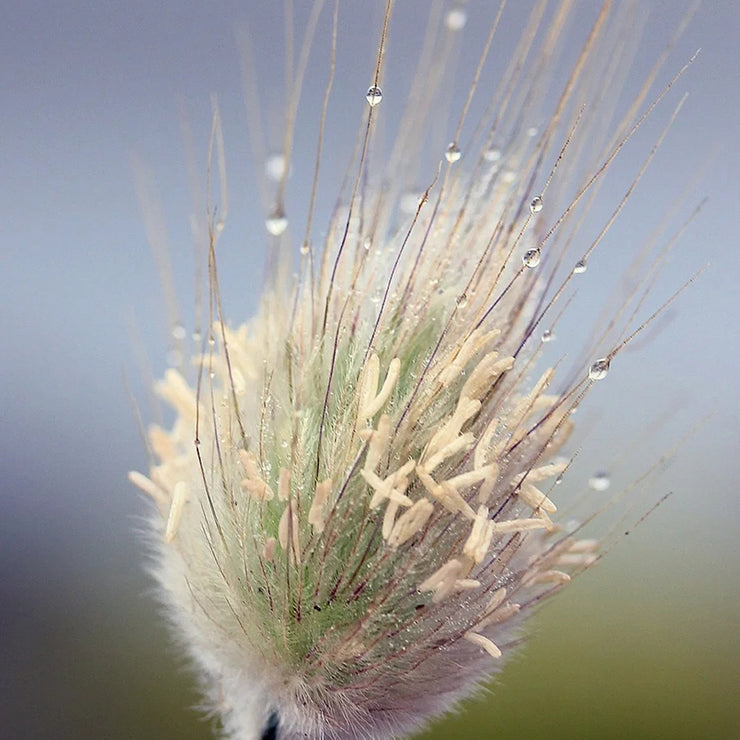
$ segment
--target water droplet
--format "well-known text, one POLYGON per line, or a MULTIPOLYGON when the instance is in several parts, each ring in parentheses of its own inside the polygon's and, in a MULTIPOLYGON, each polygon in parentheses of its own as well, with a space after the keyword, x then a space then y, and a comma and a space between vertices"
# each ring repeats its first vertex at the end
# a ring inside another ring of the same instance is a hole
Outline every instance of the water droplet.
POLYGON ((459 295, 457 299, 457 303, 458 307, 463 308, 465 308, 468 304, 468 296, 464 291, 463 293, 459 295))
POLYGON ((585 273, 587 269, 587 265, 585 260, 581 259, 575 265, 573 269, 573 274, 581 274, 585 273))
POLYGON ((365 238, 362 245, 364 250, 367 252, 371 249, 372 244, 372 240, 369 238, 365 238))
POLYGON ((467 21, 467 14, 462 8, 453 8, 446 14, 445 23, 448 29, 454 31, 462 30, 465 26, 467 21))
POLYGON ((368 103, 371 107, 375 107, 377 105, 381 102, 383 95, 382 90, 378 85, 369 87, 366 95, 366 99, 368 103))
POLYGON ((183 324, 179 323, 175 323, 173 326, 171 331, 173 339, 180 341, 186 338, 186 330, 183 324))
POLYGON ((555 334, 549 328, 543 332, 541 339, 542 343, 549 343, 555 339, 555 334))
POLYGON ((533 268, 537 267, 540 263, 541 259, 541 252, 538 247, 534 249, 530 249, 526 251, 523 257, 523 264, 528 268, 533 268))
POLYGON ((588 481, 589 487, 593 490, 601 492, 605 491, 610 487, 611 483, 608 473, 600 471, 590 477, 588 481))
POLYGON ((506 184, 510 184, 516 181, 517 177, 517 171, 508 169, 502 173, 502 181, 506 184))
POLYGON ((486 150, 483 155, 484 159, 489 162, 496 162, 500 160, 502 155, 500 150, 494 147, 486 150))
POLYGON ((559 485, 562 484, 564 475, 561 472, 556 478, 554 482, 555 485, 559 485))
POLYGON ((534 127, 529 127, 526 132, 527 136, 531 138, 537 136, 538 132, 538 128, 533 126, 534 127))
POLYGON ((458 146, 456 142, 451 142, 448 146, 445 155, 446 158, 449 163, 454 163, 458 161, 461 157, 461 151, 458 146))
POLYGON ((269 233, 274 236, 279 236, 285 232, 288 222, 287 218, 280 208, 279 208, 271 213, 266 220, 265 225, 269 233))
POLYGON ((539 213, 543 208, 543 200, 541 196, 537 194, 530 203, 530 210, 532 214, 539 213))
POLYGON ((265 172, 268 178, 274 181, 280 181, 286 172, 286 162, 283 154, 273 154, 268 157, 265 163, 265 172))
POLYGON ((308 255, 310 250, 308 242, 303 242, 300 248, 300 252, 302 256, 308 255))
POLYGON ((603 358, 595 361, 589 368, 588 373, 589 378, 594 381, 604 379, 608 374, 610 366, 610 360, 607 358, 603 358))

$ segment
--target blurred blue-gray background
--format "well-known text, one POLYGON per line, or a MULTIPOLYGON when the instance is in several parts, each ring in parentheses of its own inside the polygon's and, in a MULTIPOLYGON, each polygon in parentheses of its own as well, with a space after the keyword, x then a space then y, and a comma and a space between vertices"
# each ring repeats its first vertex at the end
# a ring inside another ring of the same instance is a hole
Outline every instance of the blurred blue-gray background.
MULTIPOLYGON (((264 119, 267 151, 278 148, 284 92, 284 16, 281 2, 7 2, 0 3, 0 722, 7 738, 207 738, 210 726, 189 709, 198 695, 157 614, 138 531, 146 506, 125 479, 128 470, 147 467, 131 396, 150 419, 146 357, 156 377, 164 370, 171 329, 135 186, 136 173, 151 172, 172 256, 179 297, 186 318, 192 302, 195 265, 189 222, 192 184, 203 190, 212 93, 218 94, 226 141, 230 210, 223 241, 227 311, 244 319, 255 306, 268 244, 249 141, 247 109, 258 108, 264 119), (245 92, 239 66, 238 27, 250 30, 259 88, 245 92), (192 148, 182 134, 183 120, 192 128, 192 148), (188 171, 188 150, 198 159, 194 176, 188 171)), ((469 714, 438 727, 436 737, 740 738, 740 587, 738 460, 740 441, 738 204, 740 200, 740 6, 733 0, 705 1, 680 39, 661 78, 664 83, 700 46, 703 52, 678 85, 691 94, 652 171, 614 231, 612 247, 645 235, 677 194, 686 193, 682 214, 708 195, 710 199, 665 267, 658 302, 707 262, 711 266, 671 310, 671 321, 629 354, 594 402, 584 449, 585 470, 611 466, 626 446, 622 430, 647 430, 637 445, 655 460, 695 428, 656 483, 656 494, 675 494, 607 558, 538 615, 530 645, 507 667, 492 696, 476 703, 469 714), (664 419, 650 432, 650 419, 664 419)), ((330 112, 330 129, 351 148, 370 76, 383 2, 342 3, 336 105, 330 112)), ((418 0, 399 5, 390 40, 383 107, 393 110, 419 49, 428 3, 418 0)), ((316 112, 325 86, 330 13, 326 8, 305 83, 312 126, 298 131, 290 198, 302 204, 314 154, 316 112)), ((656 0, 636 3, 646 20, 644 58, 655 58, 690 4, 656 0)), ((471 71, 488 26, 469 26, 461 67, 471 71)), ((347 157, 327 157, 327 179, 340 176, 347 157)), ((470 2, 471 17, 492 19, 492 5, 470 2)), ((628 485, 642 470, 624 466, 614 485, 628 485)), ((298 2, 296 30, 300 40, 308 4, 298 2)), ((531 8, 527 1, 506 10, 516 19, 531 8)), ((318 205, 324 227, 331 196, 318 205)), ((592 17, 595 4, 583 3, 585 16, 592 17)))

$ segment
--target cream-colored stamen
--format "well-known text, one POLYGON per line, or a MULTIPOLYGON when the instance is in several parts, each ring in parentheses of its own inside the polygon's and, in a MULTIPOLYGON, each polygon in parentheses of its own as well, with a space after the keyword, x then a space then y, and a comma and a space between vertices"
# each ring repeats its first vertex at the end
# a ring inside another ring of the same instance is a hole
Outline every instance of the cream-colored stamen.
POLYGON ((475 519, 475 512, 456 489, 447 482, 437 483, 428 472, 424 466, 417 466, 416 471, 417 475, 424 486, 431 496, 441 503, 452 514, 461 513, 469 519, 475 519))
POLYGON ((549 529, 548 522, 541 518, 525 518, 523 519, 516 519, 504 521, 498 521, 492 522, 492 526, 493 534, 502 534, 541 529, 549 529))
POLYGON ((272 562, 274 560, 277 544, 277 540, 272 537, 268 537, 265 541, 262 550, 262 555, 264 559, 268 562, 272 562))
POLYGON ((431 472, 448 458, 460 452, 469 448, 474 442, 474 437, 472 433, 468 432, 454 439, 448 444, 426 460, 424 462, 424 466, 427 471, 431 472))
POLYGON ((387 541, 390 547, 396 548, 408 541, 413 536, 426 524, 434 509, 433 503, 423 498, 414 503, 408 510, 401 515, 395 523, 387 541))
POLYGON ((187 498, 187 484, 183 481, 179 481, 174 487, 172 500, 165 529, 165 541, 169 543, 173 540, 176 535, 187 498))
POLYGON ((196 414, 196 399, 195 394, 183 377, 177 370, 170 368, 165 373, 164 380, 160 381, 155 384, 155 391, 161 398, 169 403, 173 406, 180 416, 187 420, 194 419, 196 414))
POLYGON ((464 634, 465 639, 481 648, 493 658, 500 658, 502 654, 501 650, 496 646, 494 642, 485 636, 475 632, 470 631, 464 634))
POLYGON ((363 470, 370 472, 374 472, 387 448, 390 438, 391 423, 390 418, 387 414, 382 414, 378 422, 377 429, 372 432, 369 438, 368 449, 363 470))
POLYGON ((463 343, 456 355, 446 366, 439 375, 438 381, 444 386, 447 386, 457 378, 471 359, 489 342, 501 333, 498 329, 482 334, 482 329, 477 329, 471 333, 469 337, 463 343))
POLYGON ((308 516, 308 521, 318 535, 323 532, 326 521, 326 506, 331 492, 332 484, 331 479, 327 479, 317 484, 308 516))
POLYGON ((488 519, 488 509, 484 506, 480 506, 473 522, 472 530, 465 544, 463 552, 476 563, 481 563, 484 559, 489 549, 493 534, 493 522, 488 519))
POLYGON ((400 376, 401 363, 399 358, 394 358, 390 363, 386 377, 380 391, 370 403, 363 409, 362 413, 365 419, 370 419, 386 404, 400 376))
POLYGON ((128 474, 129 481, 145 493, 149 495, 160 507, 164 508, 168 506, 170 502, 169 497, 150 479, 137 471, 130 471, 128 474))
POLYGON ((529 483, 535 484, 549 478, 562 474, 568 466, 567 462, 561 463, 549 463, 545 465, 533 468, 527 472, 519 474, 512 479, 516 485, 525 480, 529 483))
POLYGON ((244 449, 240 449, 239 454, 240 460, 248 476, 241 480, 240 484, 243 490, 247 491, 256 501, 271 501, 274 497, 273 491, 263 479, 254 454, 244 449))
POLYGON ((510 356, 504 357, 499 359, 498 352, 491 352, 483 358, 470 375, 463 386, 461 394, 473 398, 479 398, 487 392, 500 376, 512 369, 515 363, 515 358, 510 356))
POLYGON ((472 399, 465 397, 461 397, 453 414, 433 436, 428 444, 425 456, 431 456, 447 446, 457 438, 461 431, 462 426, 474 415, 477 413, 481 406, 481 402, 476 399, 472 399))
POLYGON ((539 509, 549 513, 554 513, 558 510, 554 503, 542 492, 534 486, 530 484, 527 479, 516 492, 521 500, 533 509, 539 509))
POLYGON ((173 436, 157 425, 152 425, 148 431, 148 435, 152 449, 156 456, 162 461, 173 459, 177 456, 177 445, 173 436))

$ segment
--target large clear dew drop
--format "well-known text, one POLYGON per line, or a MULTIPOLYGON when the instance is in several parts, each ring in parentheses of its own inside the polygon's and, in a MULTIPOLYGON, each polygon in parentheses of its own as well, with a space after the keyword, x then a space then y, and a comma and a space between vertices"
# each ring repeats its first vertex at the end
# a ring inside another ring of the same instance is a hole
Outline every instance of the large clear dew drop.
POLYGON ((366 99, 370 107, 374 107, 380 103, 382 99, 383 95, 382 89, 378 85, 369 87, 366 95, 366 99))
POLYGON ((573 274, 581 274, 585 273, 587 269, 587 265, 585 260, 581 259, 581 260, 577 261, 573 269, 573 274))
POLYGON ((536 267, 540 264, 541 260, 541 252, 539 248, 527 250, 522 258, 524 266, 531 269, 536 267))
POLYGON ((588 483, 589 487, 593 490, 601 492, 605 491, 610 487, 611 483, 608 473, 601 471, 595 473, 589 478, 588 483))
POLYGON ((281 154, 273 154, 268 157, 265 163, 265 173, 270 180, 277 182, 282 179, 287 169, 285 157, 281 154))
POLYGON ((448 29, 452 31, 460 31, 465 27, 467 20, 467 15, 464 9, 460 8, 453 8, 446 13, 445 20, 445 24, 448 29))
POLYGON ((607 358, 602 358, 595 361, 589 368, 588 375, 591 380, 595 381, 604 379, 608 374, 610 367, 610 360, 607 358))
POLYGON ((530 203, 530 210, 532 214, 536 214, 542 211, 544 206, 543 199, 541 195, 536 195, 530 203))
POLYGON ((286 231, 288 224, 288 220, 284 213, 280 209, 276 209, 266 219, 265 224, 267 231, 274 236, 280 236, 286 231))
POLYGON ((449 163, 454 163, 458 161, 461 157, 461 151, 456 142, 451 142, 448 146, 445 153, 445 157, 449 163))

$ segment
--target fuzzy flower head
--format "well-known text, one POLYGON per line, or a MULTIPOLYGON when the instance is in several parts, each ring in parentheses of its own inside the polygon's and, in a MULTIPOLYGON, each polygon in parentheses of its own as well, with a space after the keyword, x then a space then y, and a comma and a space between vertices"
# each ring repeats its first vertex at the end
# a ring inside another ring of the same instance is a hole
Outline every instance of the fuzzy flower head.
MULTIPOLYGON (((381 86, 390 2, 370 87, 356 155, 320 248, 313 244, 310 223, 299 244, 301 279, 287 288, 280 265, 255 317, 243 325, 232 324, 222 310, 215 257, 219 224, 209 230, 210 331, 194 350, 190 369, 169 369, 155 390, 177 413, 172 427, 149 430, 153 462, 148 478, 135 472, 131 479, 155 500, 156 574, 173 623, 201 672, 205 692, 230 738, 386 738, 402 736, 449 708, 497 671, 520 640, 523 617, 597 559, 597 545, 558 523, 558 496, 570 459, 562 453, 572 428, 571 414, 623 346, 631 316, 621 317, 593 345, 595 352, 570 376, 542 363, 541 355, 568 298, 607 229, 585 234, 582 217, 605 172, 651 107, 639 99, 621 120, 610 121, 602 86, 620 76, 621 29, 613 30, 607 2, 554 101, 543 82, 562 45, 569 3, 543 29, 540 10, 534 11, 506 74, 467 142, 460 141, 468 110, 465 104, 451 143, 434 152, 427 184, 410 198, 408 171, 423 171, 441 74, 467 18, 457 5, 430 32, 432 67, 420 66, 425 95, 412 95, 391 154, 381 156, 373 150, 375 125, 386 103, 381 86), (526 124, 551 101, 546 126, 531 131, 526 124)), ((266 227, 284 254, 289 243, 282 187, 266 227)), ((494 12, 479 68, 468 72, 471 100, 501 20, 494 12)), ((323 124, 319 132, 316 183, 320 173, 323 124)), ((611 203, 615 218, 627 200, 611 203)))

